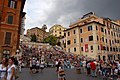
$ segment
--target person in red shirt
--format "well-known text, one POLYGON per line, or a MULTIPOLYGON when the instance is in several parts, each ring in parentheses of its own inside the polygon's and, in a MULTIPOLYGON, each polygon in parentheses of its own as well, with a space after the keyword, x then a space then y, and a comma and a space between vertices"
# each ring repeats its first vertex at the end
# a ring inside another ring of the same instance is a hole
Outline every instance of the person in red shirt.
POLYGON ((95 65, 94 61, 91 61, 90 65, 91 71, 91 75, 92 77, 96 77, 96 63, 95 65))

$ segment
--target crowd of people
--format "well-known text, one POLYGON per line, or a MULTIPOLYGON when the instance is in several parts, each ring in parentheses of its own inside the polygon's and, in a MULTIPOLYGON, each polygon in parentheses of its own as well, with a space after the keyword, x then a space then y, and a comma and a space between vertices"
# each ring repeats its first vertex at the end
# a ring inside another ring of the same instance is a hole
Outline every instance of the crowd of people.
MULTIPOLYGON (((94 77, 101 76, 104 78, 108 78, 111 79, 116 77, 120 78, 119 76, 120 74, 120 64, 119 60, 113 60, 115 61, 110 60, 106 61, 101 60, 99 61, 94 59, 86 58, 85 56, 81 56, 70 53, 67 53, 67 54, 63 51, 62 50, 55 47, 54 46, 54 50, 50 51, 48 50, 44 50, 36 48, 34 48, 30 47, 32 48, 27 49, 29 48, 25 46, 24 45, 25 49, 29 50, 30 49, 31 53, 32 54, 28 60, 29 60, 29 63, 31 67, 30 68, 31 71, 35 69, 36 69, 37 73, 38 71, 39 68, 40 68, 42 70, 46 67, 56 67, 56 71, 57 73, 62 71, 62 75, 63 73, 64 74, 63 70, 65 70, 67 68, 71 69, 72 68, 76 68, 74 69, 80 68, 84 73, 85 71, 86 75, 94 77), (36 68, 35 66, 36 64, 36 68), (38 67, 39 65, 39 67, 38 69, 38 67), (44 67, 41 67, 42 66, 44 67)), ((58 73, 58 78, 61 78, 59 74, 58 73)), ((65 77, 63 74, 64 77, 65 79, 65 77)), ((63 79, 58 79, 61 80, 63 79)))
POLYGON ((13 74, 17 71, 16 70, 17 68, 20 73, 21 71, 22 63, 23 63, 28 67, 30 68, 30 73, 34 73, 43 72, 44 68, 49 67, 56 67, 56 72, 58 75, 58 80, 66 80, 65 75, 65 69, 70 69, 72 68, 82 70, 81 73, 83 72, 86 73, 87 76, 97 77, 99 76, 103 77, 103 79, 109 78, 110 79, 119 78, 116 80, 119 80, 120 78, 120 62, 119 60, 109 61, 111 60, 106 61, 100 60, 100 61, 93 59, 87 58, 83 56, 76 55, 71 53, 66 53, 60 49, 58 49, 54 47, 54 49, 50 51, 50 50, 41 49, 29 47, 25 45, 21 45, 21 46, 23 52, 22 59, 16 60, 11 57, 8 62, 6 58, 3 58, 2 64, 0 66, 0 72, 1 74, 0 79, 5 80, 4 78, 6 78, 6 80, 13 80, 10 78, 15 78, 16 75, 13 74), (40 68, 40 72, 39 70, 40 68))

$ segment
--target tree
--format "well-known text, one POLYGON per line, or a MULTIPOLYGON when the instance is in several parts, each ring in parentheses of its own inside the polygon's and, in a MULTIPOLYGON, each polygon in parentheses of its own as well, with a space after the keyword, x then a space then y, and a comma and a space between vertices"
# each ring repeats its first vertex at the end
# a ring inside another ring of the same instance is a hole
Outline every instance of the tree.
POLYGON ((51 35, 49 36, 43 40, 43 43, 48 43, 53 46, 57 44, 57 38, 55 36, 51 35))
POLYGON ((35 34, 33 35, 31 35, 31 42, 37 42, 37 38, 35 34))

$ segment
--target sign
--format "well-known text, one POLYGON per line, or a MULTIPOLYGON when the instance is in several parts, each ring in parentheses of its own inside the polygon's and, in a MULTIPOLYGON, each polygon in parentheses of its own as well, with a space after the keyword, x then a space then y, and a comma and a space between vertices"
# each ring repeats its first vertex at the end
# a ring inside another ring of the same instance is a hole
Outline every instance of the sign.
POLYGON ((85 44, 85 52, 88 52, 88 44, 85 44))

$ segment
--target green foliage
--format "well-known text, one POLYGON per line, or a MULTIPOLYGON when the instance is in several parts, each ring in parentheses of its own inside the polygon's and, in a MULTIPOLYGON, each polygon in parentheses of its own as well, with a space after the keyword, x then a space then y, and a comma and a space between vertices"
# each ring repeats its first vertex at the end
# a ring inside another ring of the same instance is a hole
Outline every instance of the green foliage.
POLYGON ((31 35, 31 42, 37 42, 37 38, 35 34, 33 35, 31 35))
POLYGON ((43 43, 48 43, 53 46, 57 44, 57 38, 55 36, 51 35, 49 36, 43 40, 43 43))

